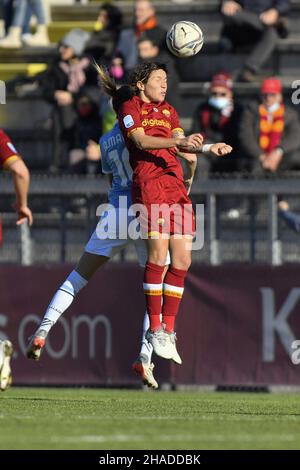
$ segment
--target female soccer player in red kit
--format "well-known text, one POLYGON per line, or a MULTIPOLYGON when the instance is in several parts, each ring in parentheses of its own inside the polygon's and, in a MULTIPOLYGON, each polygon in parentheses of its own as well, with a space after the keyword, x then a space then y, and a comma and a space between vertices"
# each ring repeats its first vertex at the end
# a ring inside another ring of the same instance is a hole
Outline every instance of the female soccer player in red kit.
POLYGON ((178 115, 174 108, 165 101, 167 89, 167 71, 164 64, 152 62, 142 64, 134 68, 129 84, 135 89, 135 96, 121 106, 118 118, 129 153, 131 165, 134 171, 133 175, 132 198, 134 203, 142 204, 146 210, 141 217, 141 228, 147 232, 147 241, 148 259, 144 274, 144 290, 150 322, 150 326, 147 337, 157 355, 181 364, 181 359, 176 349, 174 327, 184 288, 184 283, 191 261, 191 253, 192 241, 195 230, 192 206, 184 181, 182 168, 177 158, 178 154, 188 161, 192 158, 187 154, 207 151, 222 156, 231 152, 231 147, 223 143, 204 146, 201 134, 193 134, 186 138, 179 122, 178 115), (151 213, 154 205, 166 204, 170 209, 175 204, 180 208, 188 209, 181 215, 171 211, 167 222, 163 212, 152 221, 151 213), (162 283, 162 277, 168 250, 171 256, 171 264, 162 283), (190 214, 191 221, 187 225, 183 217, 190 214))
MULTIPOLYGON (((16 197, 15 209, 17 214, 17 225, 21 225, 26 221, 32 226, 33 218, 31 211, 28 206, 28 195, 30 176, 28 169, 15 148, 7 134, 0 128, 0 168, 9 171, 12 175, 16 197)), ((0 390, 4 391, 9 387, 12 381, 12 375, 10 363, 12 357, 13 351, 12 343, 8 340, 0 340, 0 390)), ((2 240, 1 231, 1 219, 0 222, 0 245, 2 240)))
POLYGON ((15 148, 10 139, 4 131, 0 128, 0 168, 9 171, 12 175, 14 183, 16 196, 16 202, 15 206, 17 214, 17 225, 21 225, 27 220, 30 226, 32 225, 33 219, 31 211, 28 206, 27 202, 30 176, 27 167, 15 148))

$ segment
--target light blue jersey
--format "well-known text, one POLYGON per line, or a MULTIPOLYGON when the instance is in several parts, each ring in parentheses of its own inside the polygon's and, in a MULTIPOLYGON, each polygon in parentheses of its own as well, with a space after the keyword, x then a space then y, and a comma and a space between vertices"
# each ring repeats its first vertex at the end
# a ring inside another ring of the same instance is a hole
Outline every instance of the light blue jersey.
POLYGON ((109 201, 114 207, 118 207, 119 196, 128 196, 128 205, 131 205, 131 196, 132 176, 133 172, 129 162, 129 154, 124 142, 124 140, 120 129, 118 123, 116 123, 112 130, 100 138, 100 144, 102 159, 102 171, 106 174, 112 174, 112 186, 108 195, 109 201))

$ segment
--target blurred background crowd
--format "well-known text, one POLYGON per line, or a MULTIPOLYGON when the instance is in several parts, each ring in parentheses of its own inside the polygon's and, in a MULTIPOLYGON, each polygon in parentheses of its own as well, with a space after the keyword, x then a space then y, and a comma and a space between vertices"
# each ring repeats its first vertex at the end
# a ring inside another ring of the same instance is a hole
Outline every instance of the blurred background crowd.
MULTIPOLYGON (((38 0, 0 0, 1 13, 0 30, 0 79, 6 84, 6 104, 0 107, 0 126, 9 136, 26 163, 35 181, 35 176, 65 178, 63 186, 68 187, 66 178, 79 177, 90 181, 91 175, 102 181, 99 138, 113 127, 116 118, 110 103, 100 86, 94 63, 104 64, 119 85, 125 83, 132 68, 142 61, 156 60, 166 63, 169 71, 167 99, 177 110, 186 133, 201 131, 207 143, 223 141, 235 148, 229 159, 200 156, 192 193, 193 201, 202 202, 212 193, 202 189, 214 179, 222 183, 230 179, 241 185, 245 182, 293 178, 296 185, 300 174, 299 68, 300 38, 300 0, 116 0, 112 1, 38 0), (170 54, 165 45, 166 32, 173 23, 182 20, 195 21, 204 32, 204 48, 194 58, 180 59, 170 54)), ((228 259, 255 260, 257 249, 263 259, 268 257, 268 230, 276 229, 276 223, 266 224, 271 205, 261 202, 263 194, 251 186, 252 199, 247 199, 247 190, 243 196, 232 195, 228 194, 217 198, 217 218, 215 227, 208 225, 212 238, 229 237, 222 249, 224 260, 228 244, 228 259), (222 216, 231 221, 238 219, 240 226, 222 225, 222 216), (239 238, 239 254, 235 248, 239 238)), ((37 238, 39 219, 45 231, 44 215, 47 203, 51 212, 58 212, 61 218, 60 229, 63 234, 65 214, 90 213, 94 209, 78 193, 62 202, 53 201, 42 204, 43 199, 35 196, 34 211, 38 213, 34 230, 37 238)), ((287 198, 276 188, 276 207, 290 225, 299 232, 298 219, 287 219, 291 201, 294 214, 299 212, 298 198, 287 198)), ((295 260, 298 242, 291 248, 290 238, 287 244, 291 260, 295 260)), ((64 247, 55 259, 73 259, 64 247)), ((7 199, 2 198, 0 209, 4 214, 10 211, 7 199)), ((68 245, 68 238, 61 234, 59 241, 63 247, 68 245)), ((42 259, 44 252, 42 248, 35 259, 42 259)), ((69 190, 75 192, 76 186, 69 183, 69 190)), ((53 254, 47 243, 48 259, 53 254)), ((107 192, 99 189, 98 198, 107 192)), ((75 233, 74 228, 71 238, 75 245, 75 233)), ((53 218, 53 232, 58 226, 53 218)), ((41 244, 46 233, 41 231, 41 244)), ((205 205, 208 213, 213 205, 205 205)), ((214 183, 214 191, 221 188, 214 183)), ((82 233, 80 241, 87 236, 82 233)), ((7 215, 4 220, 9 224, 7 215)))
POLYGON ((109 102, 99 86, 93 60, 106 66, 119 85, 126 82, 128 74, 137 63, 147 60, 157 60, 167 63, 169 71, 169 91, 167 99, 178 111, 183 120, 186 132, 202 132, 208 142, 224 141, 235 147, 231 159, 201 158, 196 177, 203 179, 222 174, 243 173, 258 176, 281 173, 300 169, 300 127, 298 115, 291 102, 284 102, 283 84, 277 70, 263 69, 276 53, 277 44, 289 38, 289 14, 291 5, 289 0, 233 1, 211 2, 207 9, 214 8, 219 27, 216 31, 211 30, 204 2, 183 0, 168 2, 173 15, 180 19, 192 19, 195 6, 201 6, 198 23, 204 30, 206 44, 199 56, 192 59, 176 59, 166 49, 165 36, 170 20, 166 21, 165 3, 146 0, 103 2, 56 2, 36 0, 2 0, 3 37, 0 41, 0 55, 6 68, 4 79, 7 85, 8 103, 0 117, 0 124, 21 145, 21 152, 31 170, 93 174, 101 171, 98 142, 101 135, 112 128, 115 118, 109 102), (43 145, 26 147, 26 132, 22 133, 23 111, 34 128, 40 127, 48 133, 52 149, 41 156, 43 145), (199 87, 187 110, 181 86, 182 81, 186 87, 191 83, 199 87), (212 45, 216 50, 212 52, 217 56, 213 68, 207 66, 200 77, 204 60, 210 63, 212 45), (31 114, 31 99, 39 109, 38 123, 31 114), (236 67, 229 59, 239 54, 242 58, 236 67), (235 94, 236 85, 245 92, 242 97, 235 94), (21 117, 19 113, 16 100, 23 101, 21 117), (21 59, 26 63, 26 70, 19 72, 22 67, 21 59), (90 15, 95 12, 94 19, 90 22, 90 15), (62 21, 54 19, 60 14, 62 21), (10 62, 14 56, 17 64, 10 62))

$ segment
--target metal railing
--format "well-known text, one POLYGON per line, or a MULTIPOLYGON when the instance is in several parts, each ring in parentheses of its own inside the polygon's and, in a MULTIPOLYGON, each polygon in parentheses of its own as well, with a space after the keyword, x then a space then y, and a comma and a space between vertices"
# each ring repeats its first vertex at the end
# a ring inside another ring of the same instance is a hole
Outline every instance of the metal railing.
MULTIPOLYGON (((95 226, 97 205, 106 200, 108 185, 103 176, 93 177, 34 175, 31 181, 30 202, 35 213, 36 220, 32 230, 25 226, 19 231, 19 239, 14 235, 16 231, 13 212, 7 209, 14 195, 11 179, 6 176, 0 176, 0 190, 1 198, 0 212, 4 213, 4 243, 0 253, 0 261, 16 261, 25 265, 41 262, 61 262, 74 261, 78 253, 83 250, 84 244, 95 226), (18 246, 18 254, 1 256, 7 250, 12 250, 18 246), (49 249, 49 258, 45 253, 45 249, 49 249)), ((295 178, 256 180, 240 178, 236 179, 218 179, 195 183, 191 196, 194 203, 205 202, 205 246, 202 254, 194 254, 195 259, 215 266, 224 262, 224 244, 231 244, 231 254, 228 259, 233 262, 267 262, 273 265, 279 265, 284 262, 277 207, 279 194, 298 200, 300 193, 300 180, 295 178), (224 199, 233 198, 247 201, 247 215, 234 221, 224 218, 221 207, 224 199), (244 248, 240 248, 243 256, 238 257, 236 248, 240 242, 244 248), (263 205, 263 210, 258 216, 258 202, 263 205), (264 248, 259 252, 264 254, 257 254, 259 243, 264 248), (225 233, 229 237, 227 241, 222 238, 225 233), (239 234, 243 234, 243 241, 239 238, 239 234), (262 239, 257 238, 260 230, 262 239)), ((297 235, 291 234, 293 250, 289 257, 289 261, 298 262, 297 235)), ((122 259, 132 259, 126 252, 122 259)), ((289 247, 289 239, 284 244, 289 247)))

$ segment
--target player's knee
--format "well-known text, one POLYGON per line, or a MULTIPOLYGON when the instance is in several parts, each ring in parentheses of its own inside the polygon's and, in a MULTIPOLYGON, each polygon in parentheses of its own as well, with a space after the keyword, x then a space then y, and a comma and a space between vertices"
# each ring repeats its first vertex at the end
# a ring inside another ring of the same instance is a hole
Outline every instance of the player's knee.
POLYGON ((148 262, 155 264, 159 266, 166 266, 167 254, 168 253, 157 251, 154 252, 149 254, 148 258, 148 262))
POLYGON ((183 270, 187 271, 190 267, 191 263, 191 257, 188 253, 186 256, 178 257, 172 257, 172 262, 171 260, 172 266, 173 266, 177 269, 183 270))

